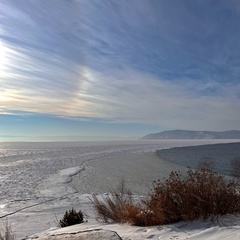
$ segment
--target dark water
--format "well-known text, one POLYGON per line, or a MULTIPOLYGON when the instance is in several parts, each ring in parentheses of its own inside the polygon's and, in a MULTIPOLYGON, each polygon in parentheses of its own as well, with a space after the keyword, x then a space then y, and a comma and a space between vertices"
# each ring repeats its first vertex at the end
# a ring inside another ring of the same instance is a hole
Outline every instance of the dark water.
POLYGON ((231 160, 238 157, 240 158, 240 143, 229 143, 227 144, 221 144, 207 145, 197 146, 181 147, 177 147, 170 149, 163 149, 157 151, 158 155, 163 158, 176 163, 194 168, 198 167, 200 162, 204 160, 208 159, 214 163, 214 170, 222 174, 231 175, 231 160))

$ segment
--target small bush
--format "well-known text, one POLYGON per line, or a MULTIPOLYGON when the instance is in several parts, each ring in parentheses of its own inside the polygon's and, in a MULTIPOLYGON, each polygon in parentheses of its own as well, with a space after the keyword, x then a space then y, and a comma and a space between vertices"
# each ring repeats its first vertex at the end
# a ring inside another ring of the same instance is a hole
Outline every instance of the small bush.
POLYGON ((65 227, 73 225, 82 223, 84 222, 83 219, 83 213, 81 211, 77 212, 76 213, 76 209, 75 211, 73 207, 72 210, 66 211, 63 218, 59 221, 59 225, 62 227, 65 227))
POLYGON ((93 198, 93 205, 99 217, 106 222, 112 221, 110 222, 128 223, 139 226, 148 226, 175 223, 175 222, 193 220, 197 219, 218 218, 218 216, 227 214, 240 213, 240 196, 237 190, 237 184, 233 181, 226 181, 224 177, 208 169, 193 170, 189 169, 187 176, 183 176, 178 172, 172 172, 166 180, 158 180, 153 183, 153 188, 148 197, 138 202, 134 202, 130 193, 126 193, 123 187, 120 191, 116 191, 101 201, 94 195, 93 198))

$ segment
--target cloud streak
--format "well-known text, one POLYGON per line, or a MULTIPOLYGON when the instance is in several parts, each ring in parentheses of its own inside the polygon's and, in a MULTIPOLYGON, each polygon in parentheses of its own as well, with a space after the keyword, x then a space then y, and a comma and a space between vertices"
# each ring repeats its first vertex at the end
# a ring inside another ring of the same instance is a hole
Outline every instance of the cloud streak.
MULTIPOLYGON (((184 81, 183 84, 177 84, 167 81, 161 80, 149 75, 147 75, 127 69, 119 72, 114 72, 109 75, 105 75, 87 68, 84 71, 80 72, 81 86, 77 91, 72 92, 71 88, 65 90, 65 94, 59 94, 62 90, 62 86, 56 87, 54 85, 52 90, 59 93, 55 95, 46 95, 45 88, 42 91, 38 88, 27 91, 25 86, 24 91, 18 90, 13 90, 0 95, 4 98, 5 94, 9 98, 5 101, 5 110, 21 109, 23 111, 57 115, 63 117, 74 117, 82 120, 83 117, 88 118, 96 118, 112 122, 152 124, 170 128, 173 126, 187 126, 192 129, 202 129, 202 127, 214 129, 223 129, 230 120, 232 128, 238 128, 240 116, 239 97, 239 85, 234 88, 231 86, 224 86, 218 83, 206 84, 203 83, 196 86, 193 81, 184 81), (208 94, 203 95, 201 91, 206 92, 206 89, 210 88, 210 92, 213 85, 215 93, 210 95, 208 94)), ((48 85, 47 91, 51 91, 48 85)))

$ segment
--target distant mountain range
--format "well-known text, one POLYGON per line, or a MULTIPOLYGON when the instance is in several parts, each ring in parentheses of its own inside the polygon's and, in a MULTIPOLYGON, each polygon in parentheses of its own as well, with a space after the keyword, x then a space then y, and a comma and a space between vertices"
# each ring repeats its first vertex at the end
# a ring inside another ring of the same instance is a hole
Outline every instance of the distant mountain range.
POLYGON ((181 130, 171 130, 167 131, 163 131, 163 132, 149 134, 141 138, 144 139, 240 139, 240 131, 238 130, 234 130, 221 132, 211 131, 199 131, 181 130))

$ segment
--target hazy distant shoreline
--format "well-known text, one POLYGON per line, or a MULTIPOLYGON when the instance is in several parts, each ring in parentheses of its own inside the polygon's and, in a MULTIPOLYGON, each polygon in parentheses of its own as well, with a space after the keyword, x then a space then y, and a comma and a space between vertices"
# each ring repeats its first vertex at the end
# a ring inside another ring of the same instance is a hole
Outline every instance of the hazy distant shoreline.
POLYGON ((238 139, 239 141, 240 137, 240 131, 238 130, 224 131, 220 132, 214 131, 201 131, 183 130, 168 130, 170 131, 165 131, 157 133, 152 133, 144 136, 142 139, 238 139))

